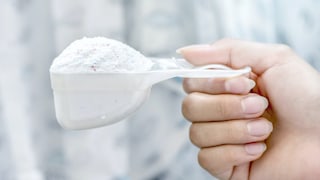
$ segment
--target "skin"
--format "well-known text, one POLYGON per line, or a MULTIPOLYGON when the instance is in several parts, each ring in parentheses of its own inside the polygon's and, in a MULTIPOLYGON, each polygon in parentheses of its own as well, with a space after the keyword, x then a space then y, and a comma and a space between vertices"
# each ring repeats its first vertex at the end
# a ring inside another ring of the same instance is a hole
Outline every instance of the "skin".
POLYGON ((235 69, 250 66, 253 70, 249 75, 230 79, 184 79, 184 89, 188 94, 183 102, 182 111, 187 120, 192 122, 190 129, 190 139, 192 143, 200 148, 198 156, 199 164, 211 174, 220 179, 274 179, 318 179, 320 175, 320 74, 298 56, 288 47, 284 45, 265 44, 229 39, 223 39, 211 45, 199 45, 189 46, 178 50, 181 55, 191 63, 197 65, 216 63, 227 65, 235 69))

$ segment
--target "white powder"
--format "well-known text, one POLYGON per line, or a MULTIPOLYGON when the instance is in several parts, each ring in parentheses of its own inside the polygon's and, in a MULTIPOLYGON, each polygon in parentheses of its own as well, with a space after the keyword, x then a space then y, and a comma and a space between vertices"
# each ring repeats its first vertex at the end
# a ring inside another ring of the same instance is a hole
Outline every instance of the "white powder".
POLYGON ((118 41, 101 37, 97 37, 93 38, 84 38, 75 41, 68 46, 59 56, 55 58, 51 66, 50 71, 56 73, 85 73, 108 72, 136 72, 147 71, 151 69, 153 62, 144 56, 139 52, 125 44, 118 41))

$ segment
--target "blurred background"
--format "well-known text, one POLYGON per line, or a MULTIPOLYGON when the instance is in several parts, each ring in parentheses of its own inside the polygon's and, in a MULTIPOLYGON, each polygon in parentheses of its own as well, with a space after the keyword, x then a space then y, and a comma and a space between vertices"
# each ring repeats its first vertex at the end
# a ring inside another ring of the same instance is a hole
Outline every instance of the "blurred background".
POLYGON ((114 125, 91 130, 77 131, 64 130, 57 123, 54 112, 53 100, 49 76, 49 68, 52 61, 60 52, 74 40, 84 37, 104 36, 125 42, 148 56, 161 57, 176 57, 175 50, 182 46, 198 43, 211 43, 219 39, 227 37, 271 43, 286 43, 316 68, 320 70, 320 0, 259 0, 255 1, 245 0, 130 0, 0 0, 0 167, 0 179, 7 180, 125 180, 130 179, 139 180, 212 179, 197 163, 197 150, 188 139, 189 123, 184 119, 180 111, 182 99, 185 95, 181 87, 181 79, 173 79, 165 81, 153 87, 150 98, 138 112, 125 121, 114 125))

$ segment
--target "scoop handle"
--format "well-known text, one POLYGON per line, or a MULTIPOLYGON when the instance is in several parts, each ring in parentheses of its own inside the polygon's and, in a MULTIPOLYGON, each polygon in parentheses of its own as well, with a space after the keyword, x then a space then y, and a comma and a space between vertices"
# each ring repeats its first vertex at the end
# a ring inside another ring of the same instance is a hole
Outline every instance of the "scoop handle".
POLYGON ((146 74, 141 74, 145 77, 149 78, 145 78, 146 82, 145 85, 147 86, 151 86, 161 81, 176 77, 189 78, 227 78, 239 76, 247 74, 251 72, 251 68, 250 67, 246 67, 242 69, 239 69, 235 70, 223 65, 217 64, 212 64, 204 66, 203 66, 191 69, 181 69, 165 70, 153 71, 149 72, 146 74), (214 68, 216 69, 211 69, 214 68))
POLYGON ((209 65, 203 66, 192 69, 181 69, 178 75, 177 74, 178 77, 189 78, 226 78, 238 76, 247 74, 251 72, 251 68, 250 67, 246 67, 241 69, 232 69, 226 66, 218 64, 211 64, 209 65))
POLYGON ((153 70, 156 71, 165 71, 166 74, 167 72, 167 77, 171 77, 170 76, 174 77, 179 76, 177 77, 199 78, 224 77, 229 77, 236 76, 248 73, 251 71, 251 67, 246 67, 242 69, 238 69, 236 70, 224 65, 220 64, 211 64, 200 66, 195 66, 189 63, 189 62, 182 58, 153 58, 149 57, 149 58, 154 64, 153 70))

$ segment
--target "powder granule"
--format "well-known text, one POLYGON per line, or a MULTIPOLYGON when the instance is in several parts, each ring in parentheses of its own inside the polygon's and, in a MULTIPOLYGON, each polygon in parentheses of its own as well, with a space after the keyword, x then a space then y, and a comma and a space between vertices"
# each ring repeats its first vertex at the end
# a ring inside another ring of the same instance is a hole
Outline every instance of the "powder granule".
POLYGON ((129 46, 125 44, 115 40, 102 37, 96 37, 92 38, 84 38, 75 41, 68 46, 59 56, 55 58, 49 70, 54 73, 97 73, 120 72, 137 72, 146 71, 150 70, 153 65, 152 61, 147 58, 139 52, 129 46))

